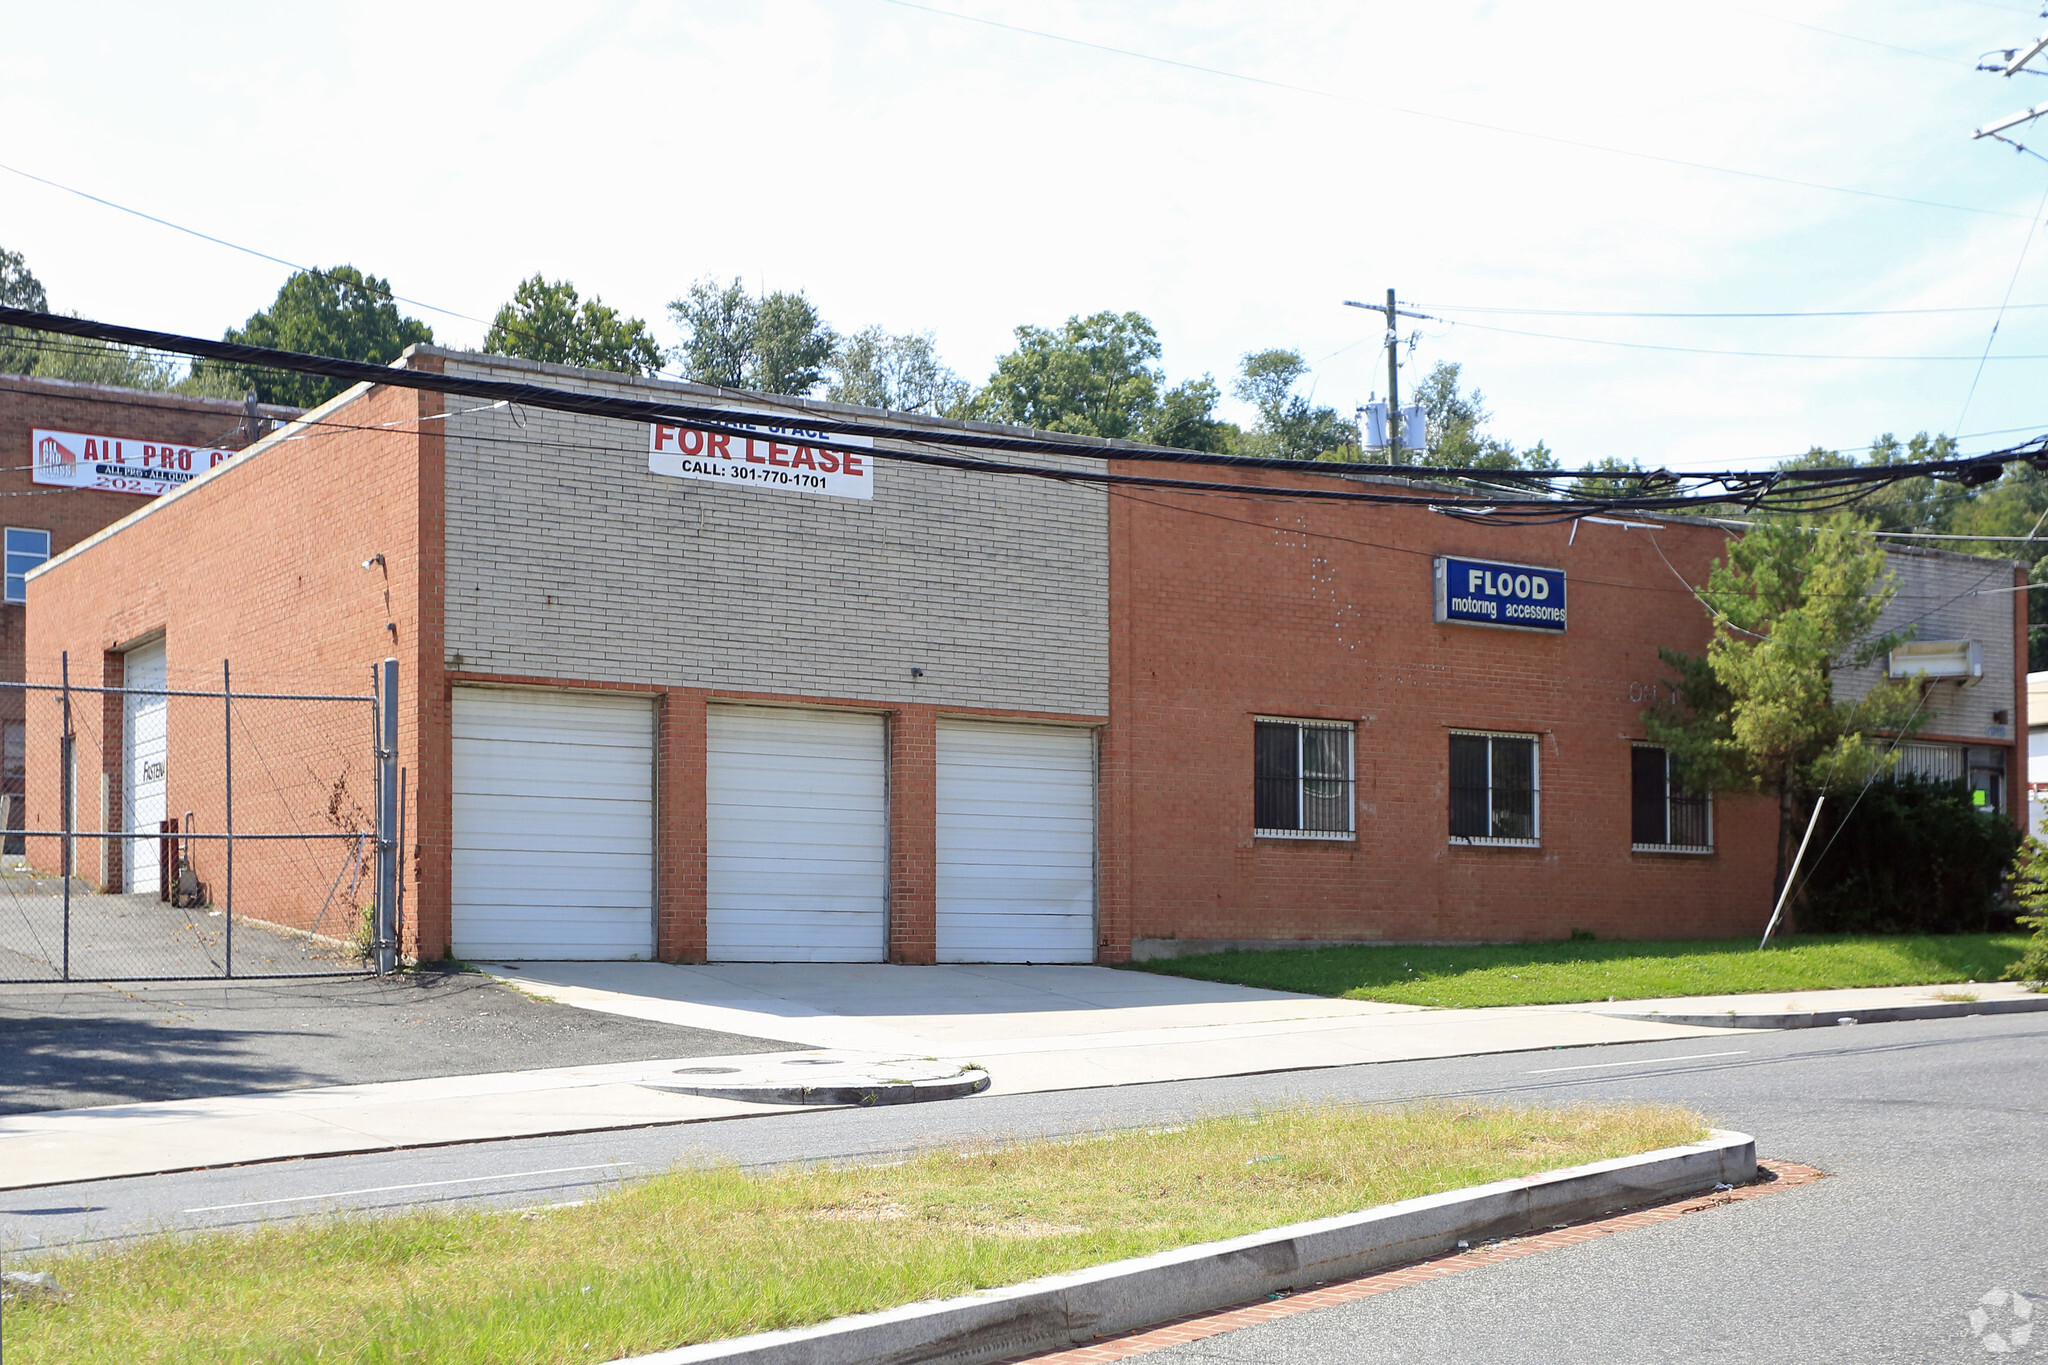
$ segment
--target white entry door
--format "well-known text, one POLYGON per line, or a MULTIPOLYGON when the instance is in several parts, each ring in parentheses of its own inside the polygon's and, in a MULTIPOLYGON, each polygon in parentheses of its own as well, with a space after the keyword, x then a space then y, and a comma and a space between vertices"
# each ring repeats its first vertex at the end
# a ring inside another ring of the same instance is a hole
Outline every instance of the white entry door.
POLYGON ((166 818, 168 735, 168 702, 162 691, 167 685, 166 647, 162 640, 130 651, 125 655, 122 742, 122 828, 137 836, 127 840, 123 862, 127 892, 155 892, 159 889, 160 825, 166 818))
POLYGON ((938 727, 937 814, 937 957, 940 962, 1086 963, 1095 961, 1095 778, 1093 732, 1059 727, 943 720, 938 727))
POLYGON ((738 706, 709 708, 707 765, 708 903, 707 952, 714 961, 883 961, 886 955, 887 831, 885 737, 882 717, 849 713, 738 706))
POLYGON ((453 950, 468 959, 648 959, 654 953, 654 706, 647 698, 596 693, 545 692, 458 687, 453 694, 453 950))

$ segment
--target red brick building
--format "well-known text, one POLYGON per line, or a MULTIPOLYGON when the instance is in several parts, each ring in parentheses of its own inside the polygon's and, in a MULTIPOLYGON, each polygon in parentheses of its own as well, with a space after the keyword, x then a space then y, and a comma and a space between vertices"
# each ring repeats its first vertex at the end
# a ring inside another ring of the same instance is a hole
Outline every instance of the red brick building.
MULTIPOLYGON (((0 681, 20 682, 24 676, 24 576, 28 570, 134 511, 179 476, 190 476, 195 453, 204 469, 210 452, 238 449, 247 442, 242 403, 0 373, 0 498, 5 500, 5 588, 0 594, 0 681), (147 481, 96 468, 130 461, 136 470, 161 476, 147 481), (120 445, 122 458, 99 460, 98 443, 109 438, 120 445), (96 442, 89 453, 83 437, 96 442)), ((4 793, 18 799, 23 795, 25 733, 20 692, 0 689, 0 751, 4 751, 4 793)), ((295 415, 296 409, 263 407, 261 416, 274 422, 295 415)), ((15 809, 8 828, 22 829, 21 810, 15 809)))
MULTIPOLYGON (((170 678, 215 679, 224 657, 249 689, 359 691, 374 659, 401 659, 401 755, 414 792, 406 861, 408 949, 423 956, 713 959, 1107 961, 1225 942, 1460 940, 1733 934, 1758 928, 1769 907, 1776 812, 1757 798, 1690 798, 1644 741, 1642 712, 1671 701, 1657 647, 1701 650, 1709 626, 1691 591, 1727 543, 1722 529, 1673 519, 1486 526, 1421 507, 1318 503, 1282 496, 1289 486, 1330 488, 1329 475, 1204 470, 1244 484, 1243 495, 1186 494, 937 469, 872 456, 846 461, 803 445, 803 413, 845 409, 423 348, 401 362, 419 369, 725 406, 759 435, 746 441, 382 387, 356 389, 31 576, 30 655, 40 668, 63 652, 110 680, 161 643, 170 678)), ((1977 675, 1934 686, 1915 761, 1979 781, 1996 807, 2026 715, 2017 672, 2025 621, 2008 562, 1901 551, 1895 616, 1979 662, 1977 675)), ((1158 474, 1102 443, 1100 457, 1041 457, 1053 469, 1158 474)), ((905 418, 929 450, 961 424, 905 418)), ((271 916, 295 924, 292 894, 280 881, 271 916)), ((104 760, 120 781, 122 736, 108 732, 104 760)))

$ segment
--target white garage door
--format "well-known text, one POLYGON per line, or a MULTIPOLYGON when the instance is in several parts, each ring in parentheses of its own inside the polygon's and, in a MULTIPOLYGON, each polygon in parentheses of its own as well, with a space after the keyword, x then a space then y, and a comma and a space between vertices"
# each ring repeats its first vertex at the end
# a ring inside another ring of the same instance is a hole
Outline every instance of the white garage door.
POLYGON ((457 687, 453 713, 453 936, 456 955, 472 959, 649 959, 654 951, 653 872, 654 707, 646 698, 457 687))
POLYGON ((937 958, 942 962, 1094 962, 1095 890, 1094 739, 1090 731, 1026 725, 941 721, 938 730, 937 815, 937 958))
POLYGON ((754 707, 712 707, 708 716, 707 796, 708 842, 708 957, 724 961, 882 961, 886 954, 887 817, 884 726, 878 716, 754 707))
POLYGON ((125 830, 150 836, 125 841, 126 891, 155 893, 159 888, 160 823, 166 819, 168 699, 161 692, 167 685, 166 649, 163 641, 127 652, 124 663, 122 823, 125 830))

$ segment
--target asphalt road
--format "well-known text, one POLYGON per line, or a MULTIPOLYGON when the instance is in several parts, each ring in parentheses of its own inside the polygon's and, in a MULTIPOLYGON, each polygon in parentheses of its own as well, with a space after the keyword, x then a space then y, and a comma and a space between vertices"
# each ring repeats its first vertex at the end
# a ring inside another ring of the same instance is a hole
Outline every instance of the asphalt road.
POLYGON ((928 1145, 1128 1127, 1301 1100, 1373 1101, 1478 1096, 1537 1103, 1661 1099, 1694 1105, 1716 1124, 1757 1134, 1762 1155, 1821 1167, 1829 1180, 1667 1223, 1465 1272, 1438 1281, 1148 1356, 1177 1361, 1933 1361, 1983 1358, 1968 1315, 1993 1288, 2040 1294, 2040 1335, 2026 1349, 2048 1359, 2048 1021, 2036 1014, 1756 1034, 964 1101, 879 1110, 827 1110, 661 1128, 288 1163, 0 1194, 0 1247, 91 1245, 159 1229, 233 1227, 344 1210, 565 1203, 678 1161, 730 1161, 753 1168, 800 1161, 887 1159, 928 1145))
POLYGON ((0 1113, 19 1113, 338 1084, 352 1084, 611 1062, 785 1050, 787 1043, 638 1020, 539 1001, 479 973, 429 968, 390 976, 297 980, 224 980, 113 984, 16 984, 0 989, 0 1113))

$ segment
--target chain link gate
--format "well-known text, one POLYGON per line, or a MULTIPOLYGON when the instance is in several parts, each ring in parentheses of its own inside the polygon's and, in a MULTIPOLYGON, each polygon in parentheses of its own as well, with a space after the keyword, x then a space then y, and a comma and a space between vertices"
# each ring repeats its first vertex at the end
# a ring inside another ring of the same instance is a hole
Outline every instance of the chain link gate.
POLYGON ((74 685, 67 657, 56 682, 0 684, 0 982, 126 981, 343 975, 390 969, 399 935, 398 840, 403 815, 395 762, 396 660, 385 660, 368 695, 235 692, 224 660, 218 689, 74 685))

